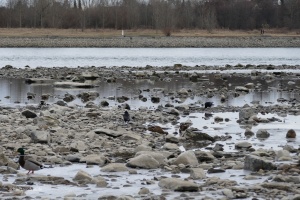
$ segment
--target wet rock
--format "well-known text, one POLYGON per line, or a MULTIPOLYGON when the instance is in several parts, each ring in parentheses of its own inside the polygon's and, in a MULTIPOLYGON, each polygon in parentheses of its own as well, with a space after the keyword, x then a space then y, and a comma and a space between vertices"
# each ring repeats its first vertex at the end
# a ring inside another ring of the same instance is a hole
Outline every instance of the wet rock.
POLYGON ((276 157, 277 161, 288 161, 292 160, 292 158, 289 152, 290 151, 284 150, 280 150, 276 151, 276 157))
POLYGON ((91 184, 93 179, 93 177, 89 174, 86 172, 82 170, 79 170, 73 179, 73 180, 78 182, 82 184, 91 184))
POLYGON ((128 169, 125 165, 124 163, 111 163, 101 168, 101 171, 104 172, 121 172, 128 171, 128 169))
POLYGON ((272 180, 272 181, 279 182, 284 182, 289 183, 300 184, 300 178, 299 176, 295 176, 281 175, 276 175, 272 180))
POLYGON ((244 141, 240 142, 238 142, 235 144, 235 148, 238 149, 247 149, 252 147, 252 144, 248 142, 244 141))
POLYGON ((195 192, 199 191, 199 186, 196 184, 190 181, 186 181, 176 178, 167 178, 160 180, 158 184, 161 188, 169 189, 174 191, 181 192, 195 192))
POLYGON ((286 138, 296 138, 296 133, 293 129, 289 129, 291 130, 288 130, 286 134, 286 138))
POLYGON ((235 197, 235 196, 232 190, 230 189, 223 189, 222 192, 228 199, 234 199, 235 197))
POLYGON ((260 157, 253 155, 248 155, 245 157, 244 168, 246 170, 255 171, 259 171, 260 169, 265 170, 274 170, 278 167, 270 161, 267 160, 261 157, 260 157))
POLYGON ((149 169, 155 169, 159 167, 160 165, 160 163, 155 159, 151 156, 146 154, 142 154, 130 159, 128 163, 125 165, 128 167, 136 168, 149 169))
POLYGON ((153 148, 148 145, 142 144, 140 145, 135 148, 135 152, 146 151, 151 151, 152 149, 153 148))
POLYGON ((264 129, 259 129, 256 134, 256 137, 259 138, 264 139, 270 137, 270 133, 266 130, 264 129))
POLYGON ((222 173, 227 172, 223 169, 217 168, 211 168, 207 170, 207 173, 211 174, 214 173, 222 173))
POLYGON ((181 153, 173 162, 173 164, 177 165, 181 164, 188 165, 194 167, 195 167, 199 164, 198 161, 197 157, 195 155, 194 151, 188 151, 181 153))
POLYGON ((81 98, 82 103, 83 102, 94 101, 98 96, 99 98, 99 93, 95 91, 90 91, 86 92, 83 92, 77 95, 78 98, 81 98))
POLYGON ((107 187, 108 183, 107 183, 106 179, 100 176, 97 176, 99 177, 95 177, 93 180, 93 184, 94 182, 98 188, 99 187, 103 188, 107 187))
POLYGON ((179 150, 179 146, 177 144, 171 143, 165 143, 163 146, 164 149, 169 150, 175 150, 175 151, 179 150))
POLYGON ((138 194, 141 195, 145 195, 150 193, 150 190, 147 188, 143 187, 139 190, 138 194))
POLYGON ((211 152, 197 150, 193 152, 195 153, 195 155, 200 163, 204 162, 209 163, 207 162, 212 162, 215 158, 211 153, 211 152))
POLYGON ((158 97, 151 97, 151 102, 154 103, 159 103, 160 102, 160 98, 158 97))
POLYGON ((108 107, 109 105, 110 104, 106 101, 101 101, 100 105, 103 107, 108 107))
POLYGON ((23 113, 21 114, 27 118, 36 118, 37 116, 37 114, 32 111, 28 110, 26 110, 22 112, 23 113))
POLYGON ((167 113, 172 115, 179 116, 180 115, 180 111, 174 108, 168 108, 164 111, 167 113))
POLYGON ((67 106, 67 103, 61 100, 60 100, 56 102, 57 105, 62 106, 67 106))
POLYGON ((5 154, 1 152, 0 155, 0 166, 4 166, 13 168, 14 169, 18 169, 19 167, 19 165, 17 163, 10 159, 5 155, 3 155, 5 154))
POLYGON ((49 133, 45 131, 34 131, 34 129, 31 133, 31 136, 30 136, 32 140, 32 142, 37 143, 46 144, 50 143, 51 139, 51 137, 49 133))
POLYGON ((201 140, 199 141, 208 140, 214 142, 215 140, 214 138, 207 134, 202 132, 195 128, 191 128, 187 129, 184 133, 183 131, 182 137, 184 137, 188 140, 195 141, 193 142, 198 141, 201 140))
POLYGON ((159 164, 160 165, 164 165, 165 163, 166 156, 163 153, 163 152, 146 151, 139 151, 141 152, 137 152, 136 155, 136 156, 143 155, 148 155, 155 159, 159 164))
POLYGON ((247 137, 251 137, 255 135, 256 134, 252 131, 250 130, 252 129, 246 128, 245 132, 244 133, 245 136, 247 137))
POLYGON ((206 174, 204 170, 201 168, 191 168, 190 171, 190 178, 196 180, 202 179, 206 178, 206 174))
POLYGON ((65 102, 72 102, 75 98, 75 96, 67 93, 67 95, 66 93, 63 99, 65 102))
POLYGON ((225 120, 221 117, 217 116, 214 118, 214 120, 216 123, 223 122, 225 120))
POLYGON ((81 158, 80 161, 80 162, 84 162, 88 165, 95 165, 104 166, 108 161, 108 159, 104 156, 100 154, 92 154, 81 158))
POLYGON ((237 86, 236 88, 235 86, 235 91, 238 92, 244 92, 249 93, 249 89, 246 87, 241 86, 237 86))
POLYGON ((246 119, 246 120, 250 118, 251 116, 256 115, 256 113, 254 109, 250 107, 245 107, 247 108, 242 108, 239 113, 239 119, 242 120, 246 119))
POLYGON ((160 126, 149 126, 148 129, 149 131, 162 134, 169 134, 163 130, 160 126))

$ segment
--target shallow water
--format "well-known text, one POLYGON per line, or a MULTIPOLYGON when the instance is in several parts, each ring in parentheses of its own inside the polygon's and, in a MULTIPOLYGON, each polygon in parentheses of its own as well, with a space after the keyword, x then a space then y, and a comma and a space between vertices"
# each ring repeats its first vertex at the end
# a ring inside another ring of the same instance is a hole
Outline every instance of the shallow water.
POLYGON ((87 66, 135 66, 144 67, 148 65, 155 66, 171 66, 178 63, 189 66, 203 65, 214 66, 224 66, 227 64, 233 65, 240 64, 247 64, 258 65, 262 64, 281 65, 299 65, 300 61, 300 48, 0 48, 0 67, 7 65, 11 65, 19 68, 23 68, 27 65, 33 68, 40 66, 45 67, 60 67, 64 66, 68 67, 87 66))

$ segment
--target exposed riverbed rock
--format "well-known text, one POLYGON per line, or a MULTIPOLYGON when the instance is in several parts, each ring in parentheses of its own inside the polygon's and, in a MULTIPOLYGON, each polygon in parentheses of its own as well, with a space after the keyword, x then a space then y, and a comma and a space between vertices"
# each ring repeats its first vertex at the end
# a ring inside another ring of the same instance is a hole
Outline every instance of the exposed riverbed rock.
POLYGON ((254 171, 258 171, 262 169, 263 170, 273 170, 277 169, 277 167, 274 163, 269 160, 267 160, 264 158, 253 155, 247 155, 245 158, 244 169, 247 170, 254 171))
POLYGON ((196 184, 190 181, 187 181, 176 178, 166 178, 159 181, 158 185, 163 188, 168 189, 179 192, 195 192, 199 191, 199 186, 196 184))
POLYGON ((151 169, 155 169, 159 167, 160 165, 160 163, 155 159, 151 156, 146 154, 141 154, 129 160, 129 161, 126 165, 126 166, 134 168, 151 169))

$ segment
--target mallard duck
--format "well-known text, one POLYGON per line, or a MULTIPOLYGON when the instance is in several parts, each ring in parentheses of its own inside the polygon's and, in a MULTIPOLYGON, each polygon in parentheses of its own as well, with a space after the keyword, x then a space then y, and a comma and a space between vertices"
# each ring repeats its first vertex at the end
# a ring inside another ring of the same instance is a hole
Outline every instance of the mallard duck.
POLYGON ((40 163, 36 161, 25 157, 25 150, 22 148, 20 148, 16 151, 20 153, 20 156, 18 161, 21 167, 27 170, 29 170, 27 174, 30 174, 30 171, 33 175, 35 173, 33 172, 41 169, 43 169, 43 165, 40 163))

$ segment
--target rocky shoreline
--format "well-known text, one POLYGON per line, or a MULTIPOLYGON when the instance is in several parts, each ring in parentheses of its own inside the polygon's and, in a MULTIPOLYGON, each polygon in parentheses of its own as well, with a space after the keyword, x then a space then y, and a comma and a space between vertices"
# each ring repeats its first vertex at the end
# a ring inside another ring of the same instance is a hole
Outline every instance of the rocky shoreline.
MULTIPOLYGON (((128 67, 112 68, 81 67, 75 68, 32 68, 19 69, 7 66, 0 69, 1 77, 27 78, 27 80, 38 81, 43 84, 50 80, 69 82, 70 86, 74 81, 78 83, 93 79, 100 84, 108 84, 124 79, 132 82, 146 80, 170 82, 178 77, 190 83, 190 88, 178 87, 176 91, 168 91, 164 88, 140 89, 133 97, 121 96, 115 98, 119 105, 113 104, 103 101, 98 104, 93 102, 101 95, 94 91, 83 92, 77 97, 66 92, 64 97, 51 104, 47 104, 48 95, 44 94, 45 104, 20 107, 0 107, 1 134, 0 157, 0 198, 56 199, 45 191, 37 196, 26 195, 42 185, 50 188, 71 187, 86 191, 79 195, 75 191, 59 197, 67 199, 94 199, 87 193, 91 189, 98 199, 139 199, 143 200, 174 199, 233 199, 237 198, 250 199, 299 199, 300 191, 299 144, 297 140, 296 132, 282 127, 289 122, 289 117, 293 116, 297 120, 300 114, 300 104, 297 98, 277 99, 286 103, 282 104, 273 102, 268 106, 262 106, 260 102, 240 106, 225 106, 230 93, 235 97, 242 96, 255 90, 268 92, 280 80, 277 91, 284 92, 299 93, 299 78, 298 66, 245 66, 241 65, 216 68, 217 72, 207 72, 208 66, 188 67, 179 64, 169 67, 160 68, 148 66, 144 68, 132 68, 128 67), (37 171, 35 175, 27 175, 20 171, 13 152, 20 147, 25 147, 27 154, 57 171, 80 164, 86 165, 86 169, 76 171, 76 175, 68 179, 63 176, 41 175, 42 171, 37 171), (200 95, 210 98, 220 95, 220 105, 205 108, 203 102, 176 105, 175 101, 159 106, 158 93, 173 100, 181 100, 200 95), (154 102, 158 105, 154 110, 144 106, 133 111, 126 102, 131 98, 154 102), (141 168, 150 178, 140 178, 138 183, 129 178, 125 183, 112 187, 125 173, 128 177, 138 174, 141 168), (269 139, 273 134, 278 135, 281 128, 284 135, 278 136, 279 140, 287 140, 286 145, 267 147, 269 139), (117 195, 113 192, 108 196, 96 191, 107 190, 125 191, 123 195, 117 195), (85 106, 71 106, 67 104, 77 98, 81 98, 85 106), (128 123, 124 123, 123 114, 126 109, 130 114, 132 120, 128 123), (91 175, 92 166, 100 167, 101 172, 91 175), (273 128, 255 130, 262 124, 273 128), (226 178, 219 178, 230 171, 234 174, 226 178), (240 69, 248 69, 250 73, 239 73, 240 69), (138 187, 138 192, 129 192, 132 187, 138 187), (227 113, 238 113, 238 119, 227 113), (142 95, 143 90, 150 93, 147 97, 142 95), (270 113, 273 117, 263 117, 270 113), (228 128, 234 126, 235 132, 228 128), (199 115, 194 118, 191 114, 199 115), (242 174, 247 170, 249 174, 242 174), (241 128, 242 132, 236 132, 241 128), (242 82, 244 78, 247 82, 242 82)), ((31 98, 37 98, 32 94, 27 94, 31 98)), ((287 124, 291 129, 295 124, 287 124)))
POLYGON ((82 38, 60 37, 4 37, 0 38, 0 47, 41 47, 45 48, 60 47, 103 47, 108 48, 112 47, 125 48, 195 48, 209 47, 224 48, 229 47, 236 48, 240 47, 244 48, 267 47, 300 47, 300 37, 293 37, 289 36, 283 37, 275 37, 264 35, 266 36, 237 37, 162 37, 123 37, 101 38, 82 38))

